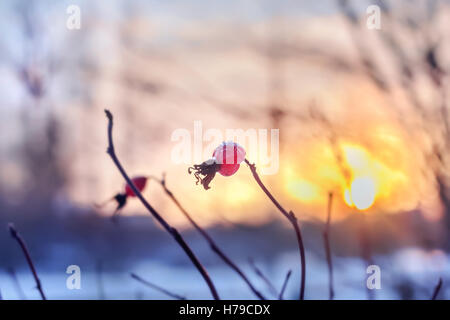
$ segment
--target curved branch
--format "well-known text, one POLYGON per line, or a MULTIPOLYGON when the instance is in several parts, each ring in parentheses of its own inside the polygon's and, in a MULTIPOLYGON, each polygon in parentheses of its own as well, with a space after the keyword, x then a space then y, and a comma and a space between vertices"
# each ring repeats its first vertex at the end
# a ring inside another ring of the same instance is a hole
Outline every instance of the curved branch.
POLYGON ((209 288, 214 299, 219 300, 220 299, 215 287, 206 270, 195 255, 189 246, 184 240, 179 232, 173 227, 168 224, 164 219, 147 201, 136 187, 122 166, 115 153, 112 135, 113 123, 113 116, 109 110, 104 110, 108 119, 108 145, 107 152, 127 183, 144 206, 150 213, 175 240, 180 246, 203 277, 209 288))
POLYGON ((260 187, 267 196, 282 214, 286 217, 293 227, 296 234, 299 249, 300 257, 301 274, 300 283, 300 290, 299 299, 304 300, 305 283, 306 277, 305 255, 305 251, 301 233, 298 221, 295 215, 292 211, 286 211, 281 205, 274 197, 265 186, 261 180, 256 170, 255 164, 251 164, 246 158, 245 161, 251 171, 254 178, 260 187))

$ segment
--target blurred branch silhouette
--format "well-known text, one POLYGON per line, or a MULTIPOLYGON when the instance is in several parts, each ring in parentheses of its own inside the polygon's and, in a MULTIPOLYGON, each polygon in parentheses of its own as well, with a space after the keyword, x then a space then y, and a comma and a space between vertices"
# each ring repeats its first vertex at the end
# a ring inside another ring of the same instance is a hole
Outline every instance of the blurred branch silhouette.
POLYGON ((182 300, 186 300, 186 297, 173 293, 163 288, 148 281, 133 273, 131 273, 130 276, 134 279, 148 287, 163 293, 166 295, 171 297, 175 299, 182 300))
POLYGON ((283 296, 285 291, 287 287, 287 285, 292 273, 292 270, 289 270, 287 273, 281 289, 278 298, 279 300, 283 300, 283 296))
POLYGON ((218 300, 220 299, 215 287, 206 270, 200 262, 189 246, 184 240, 180 233, 174 227, 170 226, 162 216, 149 204, 136 187, 121 164, 115 153, 112 135, 113 123, 113 114, 108 110, 104 110, 108 120, 108 128, 107 132, 108 136, 108 145, 107 152, 123 177, 135 194, 149 212, 161 225, 174 239, 180 246, 200 273, 208 286, 214 299, 218 300))
MULTIPOLYGON (((353 6, 354 1, 346 0, 337 0, 338 6, 347 22, 354 45, 359 55, 359 62, 363 67, 364 71, 374 83, 393 104, 395 104, 393 91, 395 85, 394 81, 398 77, 400 86, 404 92, 409 104, 420 117, 420 128, 430 139, 431 147, 423 150, 423 156, 428 165, 428 168, 434 177, 437 193, 444 208, 444 219, 446 223, 447 239, 450 238, 450 189, 449 162, 450 124, 448 98, 449 82, 448 75, 449 61, 443 59, 449 56, 439 52, 445 45, 445 38, 440 29, 434 28, 430 22, 439 10, 438 1, 429 1, 424 3, 425 7, 415 16, 406 12, 403 16, 399 16, 384 0, 375 1, 382 11, 382 21, 383 25, 377 34, 386 50, 380 57, 393 59, 393 63, 389 65, 395 73, 395 77, 386 77, 379 62, 380 55, 375 55, 373 51, 367 49, 370 41, 362 32, 364 27, 353 6), (422 74, 426 76, 427 83, 436 96, 435 100, 426 101, 420 96, 418 88, 422 84, 421 80, 422 74), (408 48, 405 43, 404 36, 420 39, 408 48), (419 54, 416 56, 412 55, 411 51, 419 54)), ((397 108, 393 108, 399 112, 398 120, 406 127, 405 118, 397 108)))
POLYGON ((214 252, 231 268, 241 277, 250 289, 259 299, 264 300, 265 298, 254 286, 242 270, 223 252, 212 238, 192 217, 180 203, 173 193, 167 187, 165 173, 161 180, 155 177, 151 176, 151 178, 159 183, 167 195, 193 226, 202 236, 208 243, 212 251, 214 252))
POLYGON ((250 258, 249 261, 250 264, 257 276, 260 277, 267 286, 269 290, 274 297, 278 297, 278 293, 274 285, 273 284, 265 274, 260 270, 256 264, 253 259, 250 258))
POLYGON ((326 258, 328 267, 329 279, 329 299, 332 300, 334 299, 333 275, 333 270, 332 257, 330 243, 330 233, 331 213, 333 196, 333 192, 330 192, 328 197, 327 216, 326 222, 325 229, 323 233, 324 244, 326 253, 326 258))
POLYGON ((19 233, 17 231, 12 223, 11 222, 8 226, 11 236, 17 241, 21 248, 24 254, 35 281, 36 285, 36 287, 38 290, 41 296, 42 300, 46 300, 46 296, 45 295, 42 287, 41 282, 38 276, 33 262, 27 247, 23 239, 19 233))
POLYGON ((437 297, 441 289, 443 282, 442 278, 439 278, 438 284, 436 286, 433 292, 433 294, 431 298, 431 300, 436 300, 437 297))
POLYGON ((18 297, 22 300, 26 300, 26 297, 24 292, 18 280, 15 270, 11 267, 7 269, 7 272, 10 276, 16 290, 18 297))

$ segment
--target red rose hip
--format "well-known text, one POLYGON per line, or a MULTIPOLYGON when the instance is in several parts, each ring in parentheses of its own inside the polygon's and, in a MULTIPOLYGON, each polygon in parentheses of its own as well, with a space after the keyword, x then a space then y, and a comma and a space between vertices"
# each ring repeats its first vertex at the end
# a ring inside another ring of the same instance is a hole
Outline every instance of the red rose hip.
POLYGON ((227 142, 224 142, 218 147, 214 150, 213 156, 216 160, 216 163, 221 164, 220 168, 218 172, 224 176, 230 176, 237 172, 240 166, 240 164, 245 158, 246 153, 243 147, 236 143, 231 141, 227 142))
MULTIPOLYGON (((132 178, 133 185, 135 185, 139 192, 142 192, 146 185, 147 181, 147 177, 139 176, 137 177, 132 178)), ((125 187, 125 195, 129 197, 134 197, 136 196, 134 192, 131 187, 127 184, 125 187)))

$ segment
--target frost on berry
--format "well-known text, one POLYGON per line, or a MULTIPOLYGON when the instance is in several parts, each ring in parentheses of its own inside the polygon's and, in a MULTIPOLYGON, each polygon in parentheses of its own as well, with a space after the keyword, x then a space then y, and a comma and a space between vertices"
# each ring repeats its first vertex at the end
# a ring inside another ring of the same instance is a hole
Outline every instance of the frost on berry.
POLYGON ((188 169, 189 175, 193 172, 197 180, 196 184, 200 183, 204 186, 205 190, 210 189, 209 185, 217 172, 224 176, 230 176, 237 172, 242 161, 244 161, 246 153, 243 147, 236 143, 231 141, 227 142, 224 142, 215 149, 213 153, 213 157, 199 165, 195 165, 188 169))
POLYGON ((243 147, 236 143, 231 141, 227 142, 224 142, 214 150, 213 157, 217 159, 217 163, 221 164, 221 168, 218 172, 224 176, 230 176, 237 172, 240 166, 240 164, 245 158, 246 153, 243 147))

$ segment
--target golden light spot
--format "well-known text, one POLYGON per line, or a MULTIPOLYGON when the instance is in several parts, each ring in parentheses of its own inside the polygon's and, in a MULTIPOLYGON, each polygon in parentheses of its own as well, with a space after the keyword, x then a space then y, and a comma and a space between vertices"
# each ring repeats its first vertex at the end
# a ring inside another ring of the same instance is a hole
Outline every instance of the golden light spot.
POLYGON ((292 198, 294 205, 305 206, 305 211, 322 213, 327 204, 327 196, 330 191, 340 197, 335 206, 334 217, 338 219, 349 214, 348 207, 371 213, 380 212, 398 212, 416 207, 419 191, 409 186, 416 181, 417 177, 412 169, 415 165, 405 155, 408 151, 400 138, 397 139, 391 139, 387 142, 375 140, 362 143, 342 139, 333 147, 326 141, 312 140, 302 144, 298 151, 294 151, 284 165, 280 167, 283 179, 282 183, 284 188, 292 198), (377 210, 370 210, 376 204, 377 210))
POLYGON ((351 179, 344 187, 343 199, 346 204, 351 207, 355 207, 360 210, 366 210, 372 206, 376 198, 380 197, 383 198, 389 197, 393 192, 392 185, 400 180, 404 178, 404 174, 386 165, 367 150, 361 146, 354 144, 344 143, 342 149, 346 167, 351 175, 351 179))
MULTIPOLYGON (((361 177, 353 180, 351 185, 349 194, 351 202, 357 209, 362 210, 368 209, 374 202, 376 193, 376 189, 374 180, 369 177, 361 177)), ((347 198, 346 202, 349 200, 347 198)))

